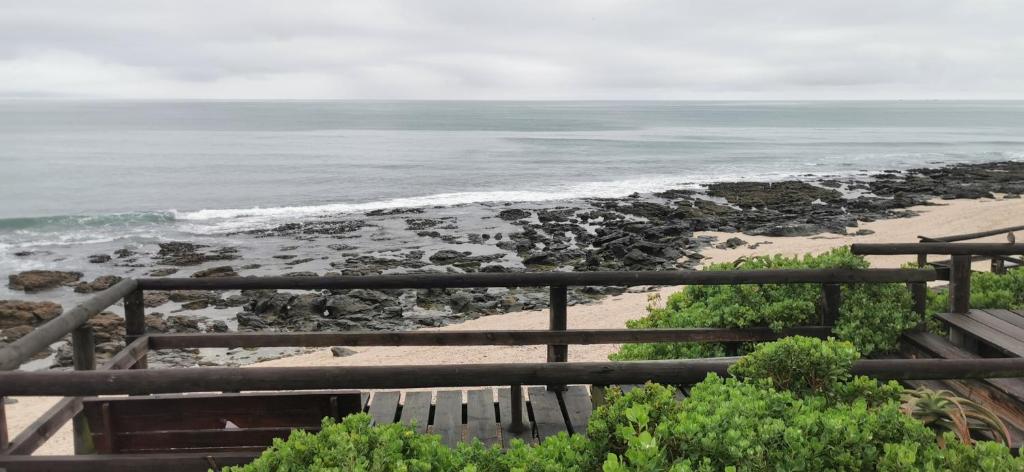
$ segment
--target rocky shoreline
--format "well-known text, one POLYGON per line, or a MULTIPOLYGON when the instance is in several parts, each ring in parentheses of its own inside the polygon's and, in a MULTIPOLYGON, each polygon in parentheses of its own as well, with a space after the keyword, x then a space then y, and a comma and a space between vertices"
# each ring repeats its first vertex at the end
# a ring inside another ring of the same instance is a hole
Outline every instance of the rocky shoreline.
MULTIPOLYGON (((700 265, 702 249, 714 244, 725 247, 744 246, 748 236, 808 236, 825 233, 865 235, 858 223, 912 216, 911 206, 926 205, 934 199, 1016 197, 1024 192, 1024 162, 998 162, 884 172, 865 178, 840 178, 770 182, 724 182, 615 199, 583 199, 569 202, 477 204, 448 207, 390 209, 312 219, 228 234, 218 244, 178 241, 138 244, 61 263, 72 271, 32 270, 9 275, 8 289, 32 295, 35 300, 0 300, 0 345, 14 340, 61 312, 61 305, 37 299, 65 291, 84 294, 102 290, 127 276, 183 276, 202 277, 262 275, 367 275, 387 273, 453 273, 568 270, 593 271, 692 269, 700 265), (701 230, 737 233, 724 242, 693 235, 701 230), (89 279, 82 272, 106 272, 89 279)), ((146 293, 147 327, 157 332, 404 330, 425 326, 440 326, 474 317, 547 307, 545 290, 492 288, 445 290, 347 290, 308 292, 265 290, 233 292, 191 291, 146 293)), ((213 355, 198 351, 155 353, 154 365, 238 364, 258 360, 268 355, 241 350, 213 355)), ((110 355, 124 344, 122 317, 106 312, 93 318, 100 356, 110 355)), ((570 304, 590 303, 625 290, 621 287, 580 287, 570 290, 570 304)), ((47 359, 56 367, 70 365, 70 350, 62 344, 47 359)), ((27 260, 50 257, 48 253, 22 252, 13 255, 27 260)))

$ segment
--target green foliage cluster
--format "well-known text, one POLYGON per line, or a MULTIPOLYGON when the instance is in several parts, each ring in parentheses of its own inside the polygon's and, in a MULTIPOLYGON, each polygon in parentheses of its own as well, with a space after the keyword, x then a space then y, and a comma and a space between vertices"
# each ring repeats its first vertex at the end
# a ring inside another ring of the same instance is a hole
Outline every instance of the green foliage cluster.
POLYGON ((691 389, 686 399, 676 400, 674 388, 651 384, 624 394, 612 388, 605 404, 593 413, 586 436, 560 434, 532 447, 516 441, 508 451, 485 447, 478 442, 449 449, 435 435, 419 435, 403 425, 371 426, 367 414, 354 415, 338 423, 325 419, 321 433, 294 432, 288 440, 276 440, 273 446, 252 464, 225 469, 237 472, 278 471, 429 471, 505 472, 760 471, 944 471, 948 472, 999 471, 1024 471, 1024 459, 1015 457, 1004 445, 988 442, 963 445, 950 434, 941 448, 930 428, 900 410, 899 385, 850 376, 848 367, 858 355, 848 343, 798 338, 762 345, 736 369, 744 377, 724 379, 712 374, 691 389), (797 372, 781 381, 780 368, 797 372), (769 360, 779 361, 779 368, 764 365, 769 360))
MULTIPOLYGON (((768 284, 752 285, 689 286, 669 297, 664 307, 650 307, 647 316, 628 323, 629 328, 676 328, 699 327, 742 328, 764 326, 777 330, 793 326, 817 324, 820 319, 819 302, 821 298, 821 287, 817 284, 768 284)), ((909 292, 904 284, 852 284, 842 286, 842 305, 834 334, 841 339, 849 341, 862 353, 869 354, 889 351, 895 348, 900 334, 921 322, 920 316, 913 312, 909 292)), ((777 255, 742 259, 734 263, 710 265, 706 270, 734 270, 820 268, 866 268, 870 265, 863 257, 852 254, 848 248, 839 248, 816 256, 806 255, 802 258, 777 255)), ((610 358, 615 360, 664 359, 714 357, 726 355, 721 343, 659 343, 655 344, 628 344, 610 358)), ((749 351, 752 346, 743 346, 741 353, 749 351)))
POLYGON ((851 343, 843 341, 823 341, 819 339, 800 336, 793 336, 774 342, 761 344, 729 368, 729 373, 739 377, 765 380, 778 389, 792 391, 801 394, 810 393, 823 394, 831 391, 831 387, 849 378, 851 365, 859 358, 859 354, 851 343))
MULTIPOLYGON (((976 272, 971 274, 971 289, 970 304, 972 308, 1024 309, 1024 269, 1013 269, 1004 274, 995 274, 988 272, 976 272)), ((928 309, 931 313, 948 311, 949 303, 949 295, 947 289, 936 292, 929 292, 928 309)))

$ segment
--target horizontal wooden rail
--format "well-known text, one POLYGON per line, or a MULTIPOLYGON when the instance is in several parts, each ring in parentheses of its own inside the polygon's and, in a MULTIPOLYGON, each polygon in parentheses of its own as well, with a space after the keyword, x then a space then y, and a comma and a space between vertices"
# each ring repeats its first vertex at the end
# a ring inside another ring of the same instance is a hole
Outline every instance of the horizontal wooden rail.
POLYGON ((136 472, 142 470, 149 472, 171 472, 217 470, 221 467, 249 463, 260 453, 256 452, 180 452, 175 453, 125 454, 103 454, 51 456, 0 456, 0 472, 6 467, 11 472, 22 471, 71 472, 93 471, 114 472, 136 472))
POLYGON ((978 232, 938 237, 917 236, 922 242, 954 242, 975 239, 1007 233, 1011 232, 1024 230, 1024 225, 1001 228, 978 232))
MULTIPOLYGON (((0 395, 50 396, 57 395, 79 396, 222 391, 267 391, 290 390, 451 387, 507 385, 595 384, 606 385, 643 383, 648 381, 670 384, 690 384, 701 381, 709 372, 724 375, 735 360, 718 358, 660 361, 554 363, 518 363, 459 365, 227 368, 206 368, 108 371, 32 372, 16 371, 0 372, 0 395)), ((852 373, 883 379, 967 379, 1024 377, 1024 358, 983 358, 979 359, 896 359, 862 360, 855 363, 852 373)))
POLYGON ((958 243, 936 242, 923 242, 921 243, 851 244, 851 250, 854 254, 863 255, 902 255, 925 254, 965 255, 974 255, 991 256, 1024 254, 1024 244, 994 243, 958 243))
POLYGON ((126 279, 121 281, 79 305, 36 328, 30 333, 0 349, 0 370, 9 370, 16 369, 23 363, 39 352, 56 342, 84 323, 92 316, 111 306, 138 287, 136 280, 132 279, 126 279))
MULTIPOLYGON (((15 455, 26 455, 31 454, 62 427, 68 421, 74 417, 82 408, 81 400, 76 397, 64 397, 44 413, 12 440, 6 454, 15 455)), ((148 351, 148 340, 144 337, 138 339, 121 350, 103 365, 98 368, 102 370, 128 369, 141 359, 144 359, 148 351)), ((6 457, 0 454, 0 458, 6 457)))
POLYGON ((558 331, 542 330, 468 331, 348 332, 331 333, 319 332, 287 333, 218 333, 196 334, 149 334, 149 349, 217 348, 296 347, 359 346, 445 346, 591 344, 667 342, 746 342, 769 341, 788 336, 798 335, 823 338, 831 335, 831 326, 808 326, 788 329, 778 332, 765 328, 747 328, 741 329, 719 328, 643 329, 593 329, 558 331))
POLYGON ((766 269, 761 270, 702 271, 576 272, 536 272, 502 273, 378 275, 374 276, 292 277, 145 278, 138 279, 139 287, 144 290, 218 290, 285 289, 311 290, 324 289, 390 289, 561 286, 703 285, 797 283, 869 283, 924 282, 934 280, 936 275, 928 269, 766 269))

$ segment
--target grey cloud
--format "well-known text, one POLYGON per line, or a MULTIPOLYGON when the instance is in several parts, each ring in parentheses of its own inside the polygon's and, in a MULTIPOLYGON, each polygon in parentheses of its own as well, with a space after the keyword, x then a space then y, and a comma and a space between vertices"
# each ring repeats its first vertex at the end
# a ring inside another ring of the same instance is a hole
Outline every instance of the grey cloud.
POLYGON ((0 5, 0 96, 52 96, 134 98, 316 98, 509 99, 890 98, 1024 98, 1024 36, 1020 31, 1024 10, 1014 1, 930 0, 870 1, 530 1, 508 2, 463 0, 346 2, 318 0, 262 2, 233 0, 157 2, 6 2, 0 5))

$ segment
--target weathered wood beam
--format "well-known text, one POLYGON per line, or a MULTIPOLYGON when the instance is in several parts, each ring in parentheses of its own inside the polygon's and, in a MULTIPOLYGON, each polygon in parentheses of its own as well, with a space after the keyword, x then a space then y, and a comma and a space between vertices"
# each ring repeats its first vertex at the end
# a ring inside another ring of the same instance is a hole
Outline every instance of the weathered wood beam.
MULTIPOLYGON (((13 455, 30 455, 43 444, 69 420, 82 410, 81 398, 67 397, 61 399, 26 428, 10 442, 10 447, 6 453, 13 455)), ((127 369, 136 363, 148 351, 148 340, 145 336, 126 346, 106 363, 98 368, 102 370, 112 370, 127 369)))
MULTIPOLYGON (((339 367, 206 368, 145 370, 51 372, 0 372, 0 395, 72 395, 76 396, 99 395, 173 393, 181 392, 388 388, 417 388, 447 386, 542 385, 568 383, 612 385, 642 383, 648 381, 671 384, 689 384, 701 381, 709 372, 726 375, 727 369, 736 359, 708 359, 657 361, 556 363, 515 363, 472 365, 353 366, 339 367)), ((887 359, 858 361, 852 369, 852 373, 886 379, 947 379, 1024 377, 1024 358, 986 358, 982 359, 887 359)))
POLYGON ((260 453, 256 452, 212 452, 186 453, 132 454, 109 454, 70 456, 0 456, 0 470, 6 467, 9 472, 33 471, 60 472, 101 471, 106 472, 135 472, 141 470, 148 472, 204 472, 211 469, 218 470, 224 466, 245 464, 250 462, 260 453))
POLYGON ((952 242, 975 239, 1016 231, 1024 230, 1024 225, 1018 225, 1020 226, 1015 226, 984 231, 939 237, 935 237, 917 236, 923 242, 952 242))
POLYGON ((768 341, 794 335, 824 338, 831 335, 831 326, 807 326, 787 329, 777 332, 767 328, 741 328, 598 329, 555 331, 543 330, 467 331, 417 331, 395 332, 354 331, 348 332, 256 333, 148 334, 150 349, 283 347, 376 346, 451 346, 508 345, 592 344, 664 342, 745 342, 768 341))
POLYGON ((0 349, 0 371, 16 369, 23 363, 86 322, 90 317, 112 305, 129 293, 136 289, 138 283, 133 279, 125 279, 77 306, 42 325, 37 327, 30 333, 0 349))
POLYGON ((929 269, 768 269, 764 270, 724 271, 663 271, 545 272, 448 274, 413 274, 362 276, 311 277, 228 277, 206 278, 138 278, 139 288, 146 290, 235 290, 258 289, 298 289, 303 290, 334 289, 471 288, 475 287, 568 286, 703 285, 791 283, 871 283, 916 282, 935 280, 935 273, 929 269))
POLYGON ((957 243, 935 242, 921 242, 923 243, 851 244, 851 250, 854 254, 863 255, 901 255, 924 254, 965 255, 988 256, 994 256, 1024 254, 1024 244, 994 243, 957 243))

